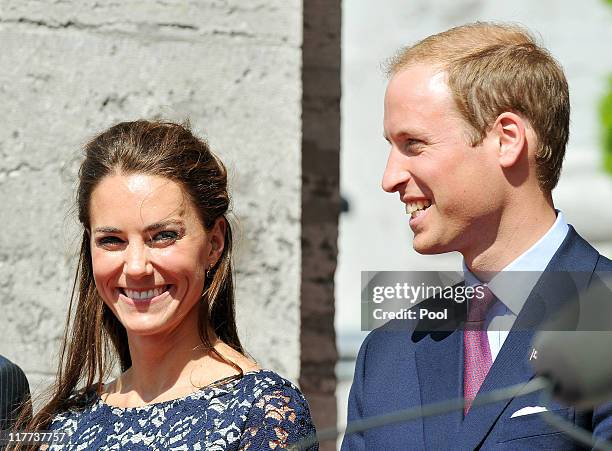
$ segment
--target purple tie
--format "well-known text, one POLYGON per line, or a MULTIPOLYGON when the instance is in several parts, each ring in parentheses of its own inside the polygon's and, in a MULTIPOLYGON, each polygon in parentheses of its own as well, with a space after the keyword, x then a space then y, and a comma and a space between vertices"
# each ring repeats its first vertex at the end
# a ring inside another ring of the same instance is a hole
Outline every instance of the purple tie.
POLYGON ((487 312, 494 302, 495 298, 490 289, 485 284, 477 287, 473 298, 469 300, 467 318, 464 331, 464 396, 466 403, 464 410, 464 415, 467 415, 472 403, 478 392, 488 372, 492 365, 492 358, 488 340, 487 332, 484 324, 487 312), (478 293, 483 293, 483 297, 480 299, 478 293))

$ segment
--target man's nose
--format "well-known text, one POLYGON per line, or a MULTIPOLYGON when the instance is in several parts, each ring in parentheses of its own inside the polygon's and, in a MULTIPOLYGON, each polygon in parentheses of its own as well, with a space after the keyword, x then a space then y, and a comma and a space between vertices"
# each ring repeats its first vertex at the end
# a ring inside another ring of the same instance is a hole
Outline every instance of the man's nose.
POLYGON ((125 251, 124 272, 125 275, 136 278, 147 276, 152 274, 153 270, 150 258, 149 251, 144 243, 130 243, 125 251))
POLYGON ((398 191, 401 185, 406 183, 410 180, 411 176, 406 165, 406 158, 395 149, 393 147, 390 151, 382 179, 382 189, 387 192, 392 193, 398 191))

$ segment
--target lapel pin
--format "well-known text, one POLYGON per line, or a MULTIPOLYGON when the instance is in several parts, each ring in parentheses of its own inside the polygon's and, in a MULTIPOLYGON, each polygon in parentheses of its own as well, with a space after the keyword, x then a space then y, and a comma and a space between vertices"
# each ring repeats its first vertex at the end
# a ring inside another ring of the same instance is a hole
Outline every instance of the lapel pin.
POLYGON ((529 358, 530 361, 538 359, 537 358, 537 350, 534 348, 533 347, 529 358))

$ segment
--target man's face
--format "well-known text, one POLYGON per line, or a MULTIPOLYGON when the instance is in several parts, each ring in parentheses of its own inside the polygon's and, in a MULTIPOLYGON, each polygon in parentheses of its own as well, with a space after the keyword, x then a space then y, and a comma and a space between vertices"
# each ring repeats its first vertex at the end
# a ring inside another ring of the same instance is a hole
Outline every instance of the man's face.
POLYGON ((445 74, 425 65, 416 65, 396 73, 389 82, 385 96, 384 113, 384 133, 391 147, 382 182, 383 189, 388 192, 398 192, 409 216, 409 224, 414 233, 414 248, 418 253, 429 254, 458 251, 466 255, 481 250, 482 243, 490 242, 492 234, 496 233, 503 205, 503 174, 498 162, 499 140, 489 133, 481 145, 473 147, 469 144, 466 124, 458 113, 445 79, 445 74))

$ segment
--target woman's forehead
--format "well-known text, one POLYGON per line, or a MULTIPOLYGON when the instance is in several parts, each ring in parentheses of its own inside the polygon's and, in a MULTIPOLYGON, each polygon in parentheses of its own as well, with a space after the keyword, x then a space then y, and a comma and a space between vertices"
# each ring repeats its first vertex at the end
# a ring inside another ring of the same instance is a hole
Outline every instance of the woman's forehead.
POLYGON ((121 222, 145 224, 159 222, 171 217, 187 219, 197 218, 195 208, 179 183, 163 177, 140 174, 120 175, 118 174, 106 177, 98 184, 92 193, 90 205, 90 220, 92 227, 104 225, 108 222, 121 222))

